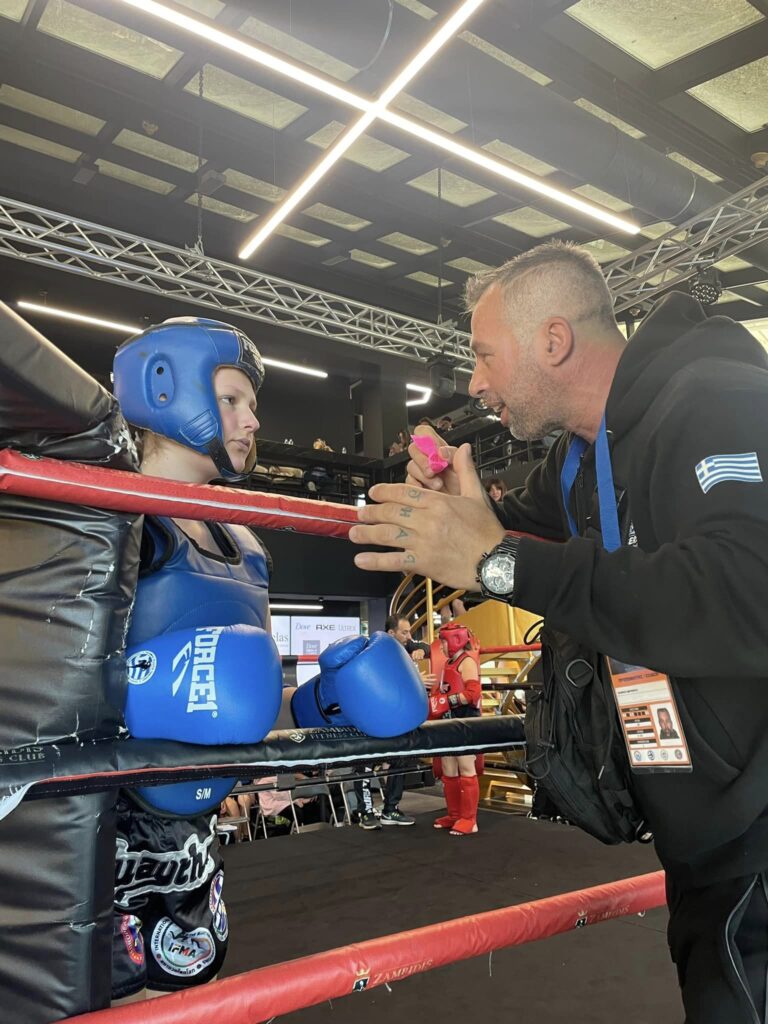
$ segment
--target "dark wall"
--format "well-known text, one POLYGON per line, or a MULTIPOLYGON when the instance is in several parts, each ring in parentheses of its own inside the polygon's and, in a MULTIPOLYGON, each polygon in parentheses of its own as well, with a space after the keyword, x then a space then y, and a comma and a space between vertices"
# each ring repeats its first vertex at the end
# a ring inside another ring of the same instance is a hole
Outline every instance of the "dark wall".
POLYGON ((270 440, 282 441, 291 437, 296 445, 310 447, 315 437, 322 437, 337 453, 344 447, 351 453, 354 449, 353 412, 348 379, 333 374, 324 380, 300 376, 296 374, 267 367, 267 381, 259 395, 258 412, 261 436, 270 440))
POLYGON ((359 598, 387 597, 392 594, 402 579, 402 575, 387 573, 368 573, 357 569, 353 562, 354 555, 359 549, 349 541, 305 535, 284 531, 258 531, 273 559, 274 571, 270 586, 271 592, 282 595, 313 596, 329 598, 336 596, 359 598))

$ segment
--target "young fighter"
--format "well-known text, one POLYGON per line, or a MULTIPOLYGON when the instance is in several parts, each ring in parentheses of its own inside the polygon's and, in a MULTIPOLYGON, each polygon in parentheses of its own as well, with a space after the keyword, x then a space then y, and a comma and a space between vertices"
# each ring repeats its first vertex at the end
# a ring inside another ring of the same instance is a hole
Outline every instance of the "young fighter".
MULTIPOLYGON (((481 687, 477 664, 469 652, 471 647, 469 629, 457 623, 448 623, 441 627, 438 634, 446 661, 441 676, 430 697, 430 718, 467 718, 480 716, 481 687)), ((478 832, 477 813, 479 798, 479 786, 476 770, 476 759, 473 754, 457 757, 442 757, 443 783, 448 813, 434 821, 434 828, 449 829, 452 836, 464 836, 478 832)))
MULTIPOLYGON (((127 641, 128 693, 125 715, 130 734, 137 738, 213 744, 259 742, 275 724, 282 703, 292 725, 351 724, 372 735, 391 736, 414 729, 426 716, 424 693, 416 671, 397 642, 382 634, 351 638, 331 646, 320 658, 320 675, 296 691, 283 691, 280 658, 270 634, 268 587, 271 568, 267 550, 248 527, 149 515, 145 519, 138 582, 127 641)), ((145 988, 171 992, 213 979, 224 961, 229 930, 223 890, 224 875, 215 832, 217 810, 237 780, 215 779, 141 788, 123 793, 119 802, 113 950, 113 999, 133 996, 145 988)), ((253 343, 235 327, 207 319, 179 318, 151 328, 123 344, 114 361, 114 390, 127 421, 140 430, 141 473, 192 484, 239 480, 255 461, 257 395, 264 379, 263 363, 253 343)))

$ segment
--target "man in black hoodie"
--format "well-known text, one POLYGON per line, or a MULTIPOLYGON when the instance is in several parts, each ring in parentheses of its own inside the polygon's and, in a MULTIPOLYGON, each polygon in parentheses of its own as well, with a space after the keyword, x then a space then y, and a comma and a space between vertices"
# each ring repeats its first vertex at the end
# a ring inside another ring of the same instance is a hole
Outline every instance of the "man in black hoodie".
POLYGON ((709 317, 690 296, 672 292, 657 303, 627 344, 616 326, 609 292, 597 265, 584 250, 554 243, 542 245, 468 284, 476 365, 469 392, 486 400, 517 439, 536 439, 560 428, 564 432, 526 482, 490 509, 466 446, 440 449, 451 464, 438 475, 412 446, 407 484, 376 486, 351 535, 355 543, 399 549, 391 553, 361 552, 354 561, 365 570, 416 571, 451 586, 477 590, 544 616, 548 626, 607 656, 667 674, 693 771, 633 774, 637 800, 655 836, 656 850, 667 872, 670 946, 680 980, 688 1024, 758 1024, 765 1021, 768 959, 768 601, 768 486, 768 356, 743 327, 725 317, 709 317))

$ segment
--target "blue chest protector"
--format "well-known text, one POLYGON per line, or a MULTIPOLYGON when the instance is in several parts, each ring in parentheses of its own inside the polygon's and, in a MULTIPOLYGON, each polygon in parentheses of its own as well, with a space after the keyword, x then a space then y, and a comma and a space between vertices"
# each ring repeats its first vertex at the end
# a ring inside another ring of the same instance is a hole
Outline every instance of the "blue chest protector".
MULTIPOLYGON (((142 563, 127 641, 128 651, 146 645, 159 653, 163 643, 158 638, 179 631, 206 627, 256 626, 264 630, 268 616, 268 559, 257 538, 244 526, 215 526, 211 529, 220 552, 203 551, 169 517, 145 517, 142 563)), ((215 810, 231 790, 237 779, 216 779, 140 788, 132 793, 142 806, 173 816, 192 817, 215 810)), ((213 714, 217 724, 205 723, 210 735, 220 735, 223 726, 233 725, 222 742, 240 742, 229 733, 243 723, 261 738, 269 729, 279 710, 279 657, 274 649, 275 663, 262 674, 275 682, 266 687, 261 697, 254 694, 246 707, 241 690, 235 700, 236 712, 219 710, 213 714)), ((152 704, 145 686, 130 689, 126 720, 134 735, 137 712, 144 725, 150 713, 145 709, 152 704), (150 705, 141 704, 142 698, 150 700, 150 705)), ((169 713, 174 722, 186 706, 182 721, 188 720, 191 705, 186 699, 178 706, 172 695, 164 694, 172 706, 169 713)), ((217 701, 220 703, 224 694, 221 677, 217 682, 217 701)), ((212 683, 203 688, 209 698, 214 692, 212 683)), ((185 741, 191 738, 184 725, 185 741)), ((173 732, 159 733, 174 738, 173 732)))
POLYGON ((265 552, 258 540, 247 527, 235 525, 214 527, 224 551, 218 554, 201 551, 171 519, 163 517, 145 517, 144 529, 147 539, 154 548, 150 564, 141 567, 127 641, 127 647, 133 647, 161 634, 187 628, 244 624, 264 628, 267 620, 269 574, 265 552))

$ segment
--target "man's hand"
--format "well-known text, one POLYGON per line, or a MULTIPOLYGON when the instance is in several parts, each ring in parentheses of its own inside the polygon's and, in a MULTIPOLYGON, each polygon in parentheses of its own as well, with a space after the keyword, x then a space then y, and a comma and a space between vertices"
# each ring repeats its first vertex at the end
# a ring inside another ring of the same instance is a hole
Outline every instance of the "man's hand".
POLYGON ((435 673, 424 674, 420 677, 428 693, 431 693, 439 684, 437 676, 435 673))
POLYGON ((411 460, 408 464, 406 482, 408 484, 433 490, 440 490, 448 494, 459 495, 461 491, 457 475, 452 465, 457 449, 446 444, 437 432, 427 425, 423 424, 416 427, 414 431, 414 436, 431 436, 438 442, 438 454, 449 462, 449 466, 439 474, 435 474, 429 467, 427 456, 423 453, 412 443, 407 450, 411 460))
POLYGON ((359 525, 350 529, 350 540, 359 545, 375 545, 398 549, 390 553, 365 552, 355 556, 355 564, 361 569, 373 571, 415 572, 456 588, 477 591, 476 568, 483 553, 496 546, 504 537, 505 531, 485 501, 485 493, 472 463, 470 446, 465 444, 458 449, 453 460, 453 472, 459 485, 459 494, 439 493, 407 484, 379 484, 370 489, 369 495, 376 504, 361 507, 358 511, 359 525))
POLYGON ((424 651, 419 648, 417 648, 412 651, 410 656, 414 662, 422 661, 426 656, 424 651))

